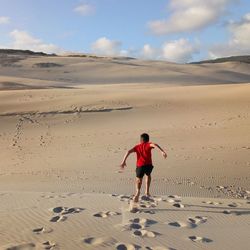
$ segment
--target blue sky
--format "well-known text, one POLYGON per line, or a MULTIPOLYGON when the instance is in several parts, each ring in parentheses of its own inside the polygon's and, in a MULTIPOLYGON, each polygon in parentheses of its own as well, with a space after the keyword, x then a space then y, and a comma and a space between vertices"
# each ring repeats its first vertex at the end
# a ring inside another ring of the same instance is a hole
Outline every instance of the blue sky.
POLYGON ((51 53, 52 52, 60 53, 69 51, 73 52, 92 53, 106 55, 113 55, 134 56, 149 59, 156 59, 180 62, 180 63, 214 57, 244 54, 250 54, 250 45, 248 45, 250 29, 250 1, 244 0, 211 0, 207 1, 195 0, 99 0, 89 0, 85 1, 71 0, 62 1, 56 0, 0 0, 0 48, 14 48, 40 50, 51 53))

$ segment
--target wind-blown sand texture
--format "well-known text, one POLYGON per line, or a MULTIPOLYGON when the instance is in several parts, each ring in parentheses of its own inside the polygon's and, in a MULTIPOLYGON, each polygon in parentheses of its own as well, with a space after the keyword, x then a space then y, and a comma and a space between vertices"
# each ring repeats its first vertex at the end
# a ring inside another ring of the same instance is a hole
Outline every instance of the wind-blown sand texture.
POLYGON ((0 66, 0 161, 0 249, 136 249, 181 249, 247 249, 249 245, 250 207, 250 113, 250 65, 236 62, 216 64, 180 65, 163 62, 155 62, 116 58, 27 56, 0 66), (152 199, 141 199, 137 206, 131 204, 131 196, 134 191, 135 160, 132 156, 128 161, 128 166, 123 172, 119 171, 119 165, 125 152, 137 143, 142 132, 148 132, 153 140, 167 149, 168 157, 165 161, 157 151, 153 153, 154 163, 152 186, 152 199))

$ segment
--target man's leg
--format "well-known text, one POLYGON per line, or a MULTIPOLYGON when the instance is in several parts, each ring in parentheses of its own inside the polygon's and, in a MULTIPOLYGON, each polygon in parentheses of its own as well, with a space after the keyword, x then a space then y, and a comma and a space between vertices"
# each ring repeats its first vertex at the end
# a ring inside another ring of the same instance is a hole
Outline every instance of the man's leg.
POLYGON ((136 177, 136 193, 133 200, 136 202, 138 202, 140 194, 140 190, 142 185, 142 178, 140 178, 136 177))
POLYGON ((146 196, 150 196, 150 192, 149 192, 151 181, 151 175, 147 175, 146 178, 146 187, 145 194, 146 196))

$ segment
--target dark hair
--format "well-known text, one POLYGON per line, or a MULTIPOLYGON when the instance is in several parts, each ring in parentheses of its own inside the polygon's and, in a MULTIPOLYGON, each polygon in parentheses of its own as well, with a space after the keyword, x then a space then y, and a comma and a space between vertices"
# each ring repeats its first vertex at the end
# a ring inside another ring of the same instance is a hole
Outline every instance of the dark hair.
POLYGON ((141 133, 141 138, 143 141, 144 142, 149 142, 149 135, 147 133, 143 133, 142 135, 141 133))

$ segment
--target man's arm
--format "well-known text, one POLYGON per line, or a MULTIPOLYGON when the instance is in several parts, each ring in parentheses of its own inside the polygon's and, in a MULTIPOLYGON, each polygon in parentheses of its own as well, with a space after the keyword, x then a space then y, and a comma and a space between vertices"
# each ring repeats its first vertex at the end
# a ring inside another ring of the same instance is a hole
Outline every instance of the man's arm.
POLYGON ((155 143, 151 143, 150 146, 153 148, 158 148, 161 152, 164 158, 167 158, 167 154, 159 145, 155 143))
POLYGON ((124 168, 126 165, 126 161, 128 157, 131 153, 135 152, 133 147, 132 149, 131 149, 128 151, 126 153, 120 166, 122 167, 120 168, 124 168))

